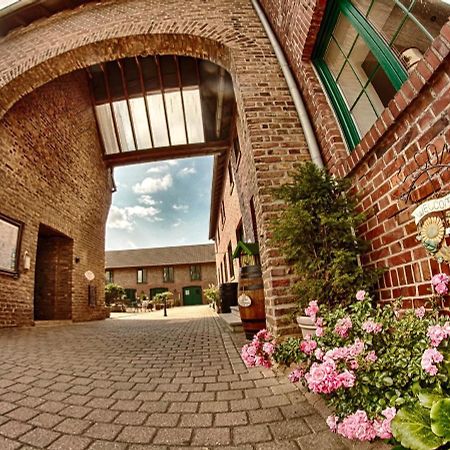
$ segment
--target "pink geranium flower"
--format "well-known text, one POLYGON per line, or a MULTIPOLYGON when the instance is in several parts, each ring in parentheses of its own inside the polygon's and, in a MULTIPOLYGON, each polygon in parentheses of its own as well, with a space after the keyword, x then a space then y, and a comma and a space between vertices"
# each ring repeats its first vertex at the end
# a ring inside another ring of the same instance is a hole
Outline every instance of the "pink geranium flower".
POLYGON ((426 371, 429 375, 434 376, 438 373, 438 369, 435 364, 439 363, 443 361, 443 356, 436 348, 426 349, 422 356, 421 363, 422 368, 426 371))
POLYGON ((373 351, 368 352, 368 353, 365 358, 366 361, 369 362, 375 362, 378 358, 375 352, 375 351, 371 350, 373 351))
POLYGON ((317 347, 317 342, 313 340, 312 340, 310 336, 307 337, 307 338, 300 343, 300 350, 304 353, 308 355, 311 355, 317 347))
POLYGON ((443 340, 449 337, 450 333, 447 330, 445 326, 435 325, 434 326, 430 326, 427 331, 427 335, 429 338, 432 346, 435 347, 439 346, 442 341, 443 340))
POLYGON ((357 291, 356 295, 356 299, 360 301, 364 300, 364 299, 366 295, 366 291, 362 290, 358 290, 360 291, 357 291))
POLYGON ((288 378, 290 382, 295 383, 299 382, 303 377, 304 375, 304 370, 303 370, 299 368, 295 368, 288 376, 288 378))
POLYGON ((374 440, 377 434, 374 427, 372 422, 368 417, 366 411, 359 410, 343 419, 341 423, 338 424, 337 431, 341 435, 350 439, 364 441, 369 441, 374 440))
POLYGON ((305 314, 310 317, 314 322, 316 317, 316 316, 319 311, 319 309, 317 301, 312 301, 308 304, 310 305, 305 309, 305 314))
POLYGON ((345 318, 341 319, 338 320, 334 329, 334 332, 339 335, 339 336, 344 338, 348 336, 349 331, 352 327, 352 322, 349 316, 345 318))
POLYGON ((422 306, 414 311, 416 316, 417 317, 421 319, 425 316, 426 311, 424 307, 422 306))
POLYGON ((382 330, 382 325, 379 323, 375 322, 372 320, 366 320, 362 325, 362 329, 368 333, 373 334, 377 334, 381 332, 382 330))

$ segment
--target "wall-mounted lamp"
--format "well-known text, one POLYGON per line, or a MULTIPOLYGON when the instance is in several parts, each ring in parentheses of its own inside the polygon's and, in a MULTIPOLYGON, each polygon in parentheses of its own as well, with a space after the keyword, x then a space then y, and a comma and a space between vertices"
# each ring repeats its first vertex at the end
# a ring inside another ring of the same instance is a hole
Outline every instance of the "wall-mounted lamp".
POLYGON ((25 251, 23 255, 23 266, 24 270, 30 270, 31 266, 31 258, 28 252, 29 251, 25 251))
POLYGON ((74 258, 75 263, 78 264, 80 262, 81 258, 77 256, 74 258))

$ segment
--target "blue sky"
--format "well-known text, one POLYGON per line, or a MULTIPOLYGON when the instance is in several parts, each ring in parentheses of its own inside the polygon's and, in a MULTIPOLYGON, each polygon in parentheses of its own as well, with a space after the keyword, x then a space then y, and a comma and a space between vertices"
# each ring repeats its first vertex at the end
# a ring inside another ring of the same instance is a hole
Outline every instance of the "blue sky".
POLYGON ((213 157, 203 157, 174 160, 162 162, 119 167, 114 170, 114 177, 118 191, 114 194, 107 224, 106 239, 106 250, 158 247, 208 243, 209 215, 213 157))

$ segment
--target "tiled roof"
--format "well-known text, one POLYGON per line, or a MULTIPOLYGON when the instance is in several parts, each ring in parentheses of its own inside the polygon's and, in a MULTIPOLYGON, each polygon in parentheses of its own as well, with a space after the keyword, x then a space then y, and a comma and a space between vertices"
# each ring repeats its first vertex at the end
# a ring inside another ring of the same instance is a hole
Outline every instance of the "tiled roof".
POLYGON ((214 244, 206 244, 204 245, 197 245, 174 247, 154 248, 111 251, 106 251, 106 269, 116 268, 133 267, 161 266, 170 265, 208 263, 215 262, 214 244))

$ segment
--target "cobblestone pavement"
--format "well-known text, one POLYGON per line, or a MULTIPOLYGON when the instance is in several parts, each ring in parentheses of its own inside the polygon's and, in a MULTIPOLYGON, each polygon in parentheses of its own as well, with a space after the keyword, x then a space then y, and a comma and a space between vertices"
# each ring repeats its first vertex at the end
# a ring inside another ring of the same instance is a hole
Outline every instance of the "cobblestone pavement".
POLYGON ((162 311, 123 316, 101 322, 22 329, 0 329, 0 449, 103 450, 174 449, 185 447, 204 449, 216 448, 298 450, 341 449, 350 448, 327 430, 323 420, 300 392, 285 380, 278 379, 268 370, 248 369, 243 365, 231 336, 222 328, 213 312, 207 306, 169 309, 169 318, 162 318, 162 311))

